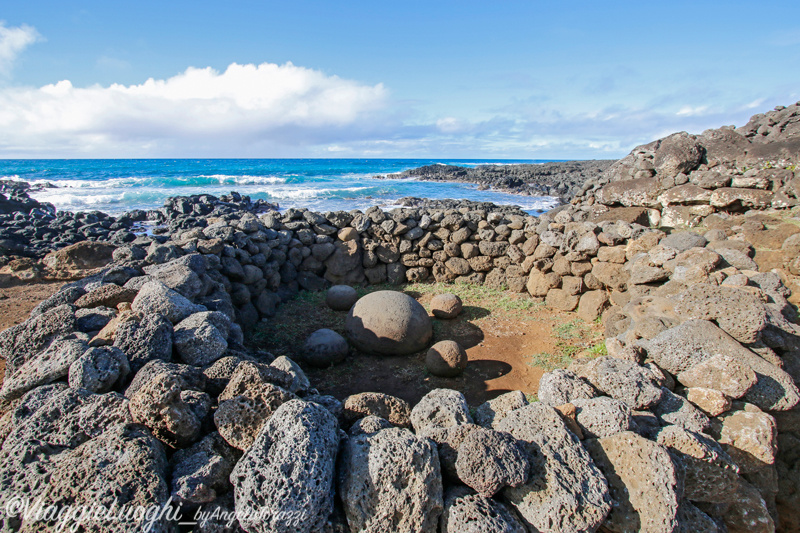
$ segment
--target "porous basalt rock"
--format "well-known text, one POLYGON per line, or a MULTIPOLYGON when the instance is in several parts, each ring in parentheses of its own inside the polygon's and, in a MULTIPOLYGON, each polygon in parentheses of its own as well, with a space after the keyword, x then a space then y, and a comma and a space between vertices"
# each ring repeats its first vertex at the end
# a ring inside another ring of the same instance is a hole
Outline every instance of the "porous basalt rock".
POLYGON ((385 355, 404 355, 420 351, 426 347, 432 336, 432 324, 425 309, 410 296, 394 291, 378 291, 361 298, 351 309, 347 317, 345 325, 347 335, 351 342, 361 351, 385 355))

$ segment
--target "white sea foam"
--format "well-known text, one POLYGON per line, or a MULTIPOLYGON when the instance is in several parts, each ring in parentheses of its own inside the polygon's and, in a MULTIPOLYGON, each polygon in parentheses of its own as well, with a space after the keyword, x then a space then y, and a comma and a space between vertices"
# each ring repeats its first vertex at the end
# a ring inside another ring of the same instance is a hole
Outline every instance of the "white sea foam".
POLYGON ((289 180, 285 177, 271 176, 239 175, 215 174, 211 175, 199 175, 198 178, 210 178, 218 180, 220 184, 254 185, 267 184, 280 184, 285 183, 289 180))

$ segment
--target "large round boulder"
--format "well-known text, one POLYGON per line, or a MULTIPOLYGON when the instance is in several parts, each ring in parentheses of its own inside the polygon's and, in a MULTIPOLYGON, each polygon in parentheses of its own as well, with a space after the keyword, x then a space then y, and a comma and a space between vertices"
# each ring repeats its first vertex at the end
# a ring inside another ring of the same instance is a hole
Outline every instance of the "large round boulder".
POLYGON ((348 355, 349 347, 345 338, 332 330, 323 328, 312 333, 307 339, 304 345, 303 351, 303 355, 305 362, 313 366, 325 368, 341 361, 348 355))
POLYGON ((420 351, 428 345, 432 336, 432 323, 424 307, 408 295, 394 291, 378 291, 362 297, 350 310, 345 323, 347 336, 360 351, 384 355, 405 355, 420 351))

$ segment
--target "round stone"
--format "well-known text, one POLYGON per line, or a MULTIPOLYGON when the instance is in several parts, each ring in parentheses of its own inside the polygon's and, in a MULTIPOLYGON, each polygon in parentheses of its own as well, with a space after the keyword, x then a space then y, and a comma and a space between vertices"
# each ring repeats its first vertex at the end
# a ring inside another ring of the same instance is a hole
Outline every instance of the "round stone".
POLYGON ((450 340, 444 340, 433 345, 428 351, 426 358, 426 367, 432 374, 442 377, 454 377, 459 375, 463 372, 467 365, 468 360, 466 352, 457 342, 450 340))
POLYGON ((353 306, 358 299, 357 293, 355 289, 347 285, 336 285, 328 289, 326 296, 326 303, 331 309, 339 311, 347 311, 353 306))
POLYGON ((337 236, 340 240, 345 242, 357 239, 358 237, 358 233, 356 229, 349 227, 347 227, 340 230, 337 234, 337 236))
POLYGON ((434 296, 431 301, 431 310, 435 317, 445 319, 452 319, 459 315, 462 310, 462 300, 456 295, 447 293, 434 296))
POLYGON ((327 367, 343 360, 349 354, 349 347, 346 339, 334 331, 329 329, 321 329, 312 333, 305 342, 303 353, 305 362, 313 366, 320 367, 327 367))
POLYGON ((350 310, 345 323, 346 333, 351 342, 361 351, 384 355, 405 355, 420 351, 428 345, 432 336, 432 321, 422 305, 408 295, 394 291, 378 291, 362 297, 350 310))

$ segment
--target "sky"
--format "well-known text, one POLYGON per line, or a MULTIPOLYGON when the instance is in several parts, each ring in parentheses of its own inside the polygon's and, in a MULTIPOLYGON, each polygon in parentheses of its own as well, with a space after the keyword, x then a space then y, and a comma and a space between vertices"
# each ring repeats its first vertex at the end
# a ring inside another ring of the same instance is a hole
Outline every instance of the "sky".
POLYGON ((402 2, 240 1, 146 1, 133 2, 6 0, 0 6, 0 158, 272 157, 565 159, 620 158, 636 146, 678 131, 694 133, 728 124, 743 126, 751 115, 800 101, 800 1, 563 2, 500 0, 496 2, 416 0, 402 2))

